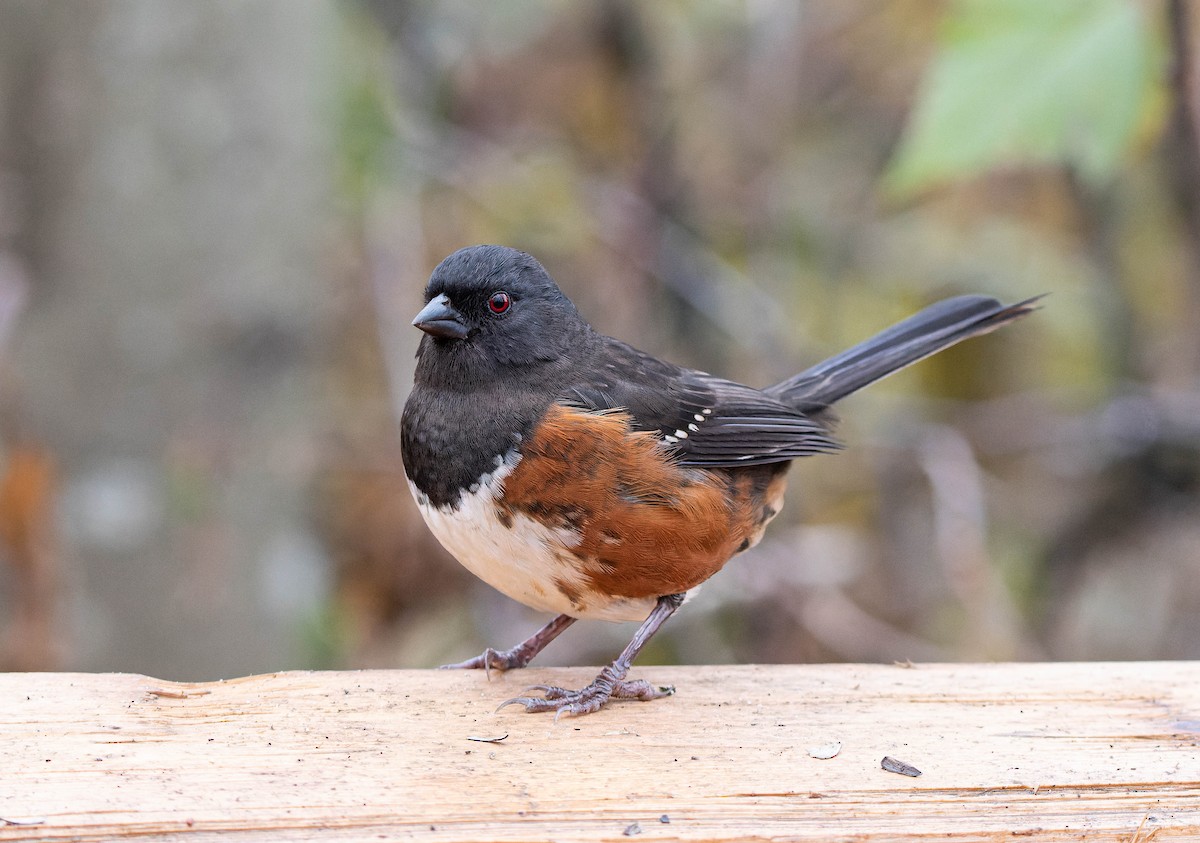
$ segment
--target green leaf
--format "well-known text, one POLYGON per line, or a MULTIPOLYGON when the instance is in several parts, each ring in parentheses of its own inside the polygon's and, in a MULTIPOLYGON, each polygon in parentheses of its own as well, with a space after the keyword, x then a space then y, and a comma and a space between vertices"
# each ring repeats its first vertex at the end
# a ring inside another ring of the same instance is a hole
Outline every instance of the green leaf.
POLYGON ((885 180, 892 194, 904 195, 949 180, 973 176, 994 167, 1039 163, 1074 164, 1086 179, 1099 182, 1113 176, 1154 100, 1162 52, 1141 4, 1131 0, 956 0, 940 30, 938 51, 922 83, 917 104, 885 180))

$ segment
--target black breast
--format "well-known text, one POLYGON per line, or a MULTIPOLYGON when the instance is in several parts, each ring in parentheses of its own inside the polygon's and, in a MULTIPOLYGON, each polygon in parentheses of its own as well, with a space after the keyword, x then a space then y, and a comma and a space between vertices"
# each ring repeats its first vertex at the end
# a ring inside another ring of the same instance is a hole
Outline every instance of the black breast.
POLYGON ((406 402, 401 419, 401 444, 406 476, 433 506, 455 506, 462 493, 498 467, 500 460, 523 440, 546 409, 548 402, 526 394, 482 394, 416 387, 406 402))

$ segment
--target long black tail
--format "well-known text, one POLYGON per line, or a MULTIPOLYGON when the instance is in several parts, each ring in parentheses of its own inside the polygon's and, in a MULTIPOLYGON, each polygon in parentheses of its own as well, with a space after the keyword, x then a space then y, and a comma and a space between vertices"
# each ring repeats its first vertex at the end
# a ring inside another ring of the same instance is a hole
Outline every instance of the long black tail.
POLYGON ((961 341, 994 330, 1035 310, 1036 297, 1011 305, 1004 305, 991 297, 968 295, 943 300, 892 326, 869 339, 786 380, 764 390, 768 394, 804 412, 817 412, 846 396, 892 373, 961 341))

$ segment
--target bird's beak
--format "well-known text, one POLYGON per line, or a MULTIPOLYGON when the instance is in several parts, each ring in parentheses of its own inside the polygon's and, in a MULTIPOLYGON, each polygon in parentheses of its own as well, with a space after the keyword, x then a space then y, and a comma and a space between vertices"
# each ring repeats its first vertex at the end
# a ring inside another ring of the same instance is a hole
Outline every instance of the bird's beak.
POLYGON ((453 339, 463 339, 469 334, 469 328, 463 323, 461 314, 451 306, 448 298, 444 293, 432 299, 417 315, 412 324, 429 335, 440 338, 453 339))

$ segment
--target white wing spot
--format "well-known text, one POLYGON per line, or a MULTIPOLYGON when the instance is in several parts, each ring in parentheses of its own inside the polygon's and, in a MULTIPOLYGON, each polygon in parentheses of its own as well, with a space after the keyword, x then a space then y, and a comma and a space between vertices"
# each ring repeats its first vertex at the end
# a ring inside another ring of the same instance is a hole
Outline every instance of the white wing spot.
POLYGON ((697 432, 699 429, 697 425, 693 423, 689 423, 688 426, 689 431, 693 432, 697 432))
POLYGON ((696 422, 702 422, 706 419, 703 415, 699 414, 694 414, 694 418, 696 422))
POLYGON ((685 439, 689 436, 688 432, 680 429, 681 430, 676 430, 674 435, 678 438, 685 439))
POLYGON ((702 412, 705 416, 709 415, 714 411, 710 408, 706 408, 702 410, 702 412))

